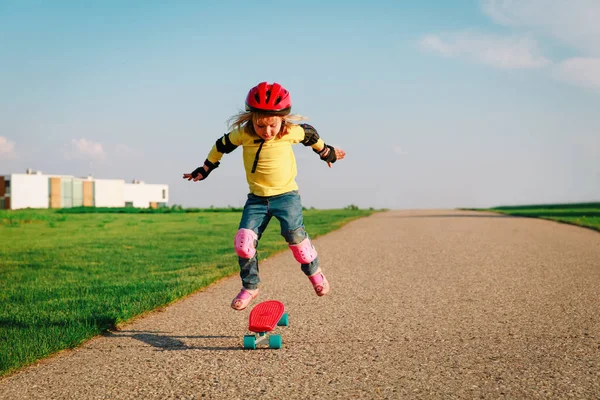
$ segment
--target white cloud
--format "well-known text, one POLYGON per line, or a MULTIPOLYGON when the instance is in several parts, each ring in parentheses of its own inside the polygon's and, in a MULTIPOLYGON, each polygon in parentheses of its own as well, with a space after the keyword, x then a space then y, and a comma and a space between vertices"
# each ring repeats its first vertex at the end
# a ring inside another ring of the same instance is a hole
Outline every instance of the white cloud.
POLYGON ((600 89, 600 58, 572 58, 564 61, 557 66, 556 71, 557 77, 563 80, 580 86, 600 89))
POLYGON ((555 76, 560 80, 583 87, 600 89, 600 0, 482 0, 482 10, 494 21, 502 25, 517 28, 526 29, 539 35, 554 39, 581 53, 580 57, 575 57, 559 62, 555 68, 555 76))
POLYGON ((419 44, 422 49, 436 52, 446 56, 463 56, 494 67, 508 69, 531 68, 539 68, 547 65, 551 62, 541 55, 536 40, 530 37, 519 36, 509 37, 470 32, 464 32, 455 34, 448 34, 443 37, 436 35, 428 35, 422 38, 419 44))
POLYGON ((11 159, 17 158, 16 154, 15 149, 15 142, 9 140, 5 137, 0 136, 0 158, 11 159))
POLYGON ((455 52, 453 48, 449 45, 443 42, 439 36, 435 35, 427 35, 419 41, 419 46, 424 50, 432 51, 437 52, 443 55, 452 56, 455 52))
POLYGON ((106 157, 102 144, 87 140, 87 139, 82 138, 80 139, 72 139, 71 144, 71 148, 68 156, 66 157, 72 156, 76 158, 81 158, 97 160, 104 160, 106 157))
POLYGON ((586 88, 600 89, 600 21, 600 0, 480 0, 482 11, 494 22, 511 30, 510 34, 502 36, 483 33, 456 33, 444 35, 432 34, 423 37, 418 44, 423 49, 435 52, 444 56, 465 57, 497 68, 539 68, 552 64, 555 79, 586 88), (544 56, 539 48, 538 41, 549 39, 579 53, 574 57, 564 60, 551 61, 544 56))
POLYGON ((600 1, 595 0, 482 0, 481 4, 483 12, 495 22, 502 25, 518 28, 523 28, 533 32, 557 39, 562 43, 584 52, 589 55, 600 55, 600 1))

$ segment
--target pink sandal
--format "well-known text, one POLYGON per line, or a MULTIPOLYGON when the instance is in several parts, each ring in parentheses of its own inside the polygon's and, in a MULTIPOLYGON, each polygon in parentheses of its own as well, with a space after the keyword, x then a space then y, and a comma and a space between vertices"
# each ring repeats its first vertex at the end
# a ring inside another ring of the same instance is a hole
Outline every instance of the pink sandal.
POLYGON ((258 296, 258 289, 252 290, 242 288, 238 295, 232 300, 231 307, 236 310, 240 311, 246 308, 250 303, 254 299, 258 296))
POLYGON ((323 296, 329 293, 330 289, 329 283, 322 272, 320 267, 314 274, 308 277, 313 286, 315 291, 318 296, 323 296))

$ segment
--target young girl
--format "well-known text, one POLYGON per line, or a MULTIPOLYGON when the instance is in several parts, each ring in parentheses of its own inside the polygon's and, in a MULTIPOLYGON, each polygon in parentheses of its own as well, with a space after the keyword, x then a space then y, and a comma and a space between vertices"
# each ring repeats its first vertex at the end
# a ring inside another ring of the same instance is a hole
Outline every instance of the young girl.
POLYGON ((318 263, 317 253, 304 227, 301 200, 296 182, 297 168, 292 145, 298 143, 311 147, 330 167, 335 161, 345 158, 345 151, 325 144, 315 129, 307 124, 293 124, 306 118, 298 115, 291 115, 291 100, 289 92, 277 83, 262 82, 250 90, 246 99, 246 110, 229 119, 230 132, 216 141, 203 165, 192 172, 183 174, 183 179, 198 181, 205 179, 218 166, 223 155, 231 152, 241 145, 243 149, 243 159, 250 191, 242 215, 234 243, 241 271, 242 289, 230 305, 236 310, 244 310, 258 295, 259 273, 257 247, 262 234, 273 216, 279 220, 281 227, 281 234, 287 242, 295 258, 301 265, 301 269, 307 276, 318 296, 326 295, 331 288, 318 263))

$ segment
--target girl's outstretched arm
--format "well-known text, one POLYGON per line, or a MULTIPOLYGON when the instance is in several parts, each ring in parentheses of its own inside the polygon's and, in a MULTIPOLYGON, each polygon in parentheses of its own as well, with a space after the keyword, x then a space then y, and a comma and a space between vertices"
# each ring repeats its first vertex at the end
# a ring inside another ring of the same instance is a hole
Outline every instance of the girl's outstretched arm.
POLYGON ((193 180, 194 182, 204 180, 209 175, 211 171, 219 166, 222 156, 233 151, 242 143, 241 133, 238 129, 224 135, 217 140, 211 149, 203 165, 197 168, 191 173, 184 173, 183 178, 189 181, 193 180))
POLYGON ((314 152, 318 153, 322 160, 326 161, 330 168, 335 161, 343 159, 347 153, 341 149, 337 149, 332 146, 328 145, 322 140, 314 127, 308 124, 299 124, 304 130, 304 139, 300 142, 306 146, 311 146, 314 152))

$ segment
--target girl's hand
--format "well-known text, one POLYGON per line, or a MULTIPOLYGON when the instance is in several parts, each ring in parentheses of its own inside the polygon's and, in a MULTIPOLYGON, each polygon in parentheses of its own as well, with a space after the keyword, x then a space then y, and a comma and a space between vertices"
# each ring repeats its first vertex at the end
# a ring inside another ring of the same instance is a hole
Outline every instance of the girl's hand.
POLYGON ((206 176, 209 168, 205 165, 204 164, 202 168, 203 168, 205 172, 205 174, 204 176, 200 174, 199 174, 194 178, 192 173, 184 173, 183 175, 183 179, 187 179, 189 181, 193 180, 195 182, 201 180, 203 180, 205 176, 206 176))
MULTIPOLYGON (((344 158, 346 154, 344 150, 337 148, 335 148, 335 150, 336 160, 340 160, 344 158)), ((330 162, 327 163, 330 168, 332 167, 332 163, 330 162)))
POLYGON ((186 180, 191 181, 193 178, 191 173, 184 173, 183 175, 183 179, 188 179, 186 180))

